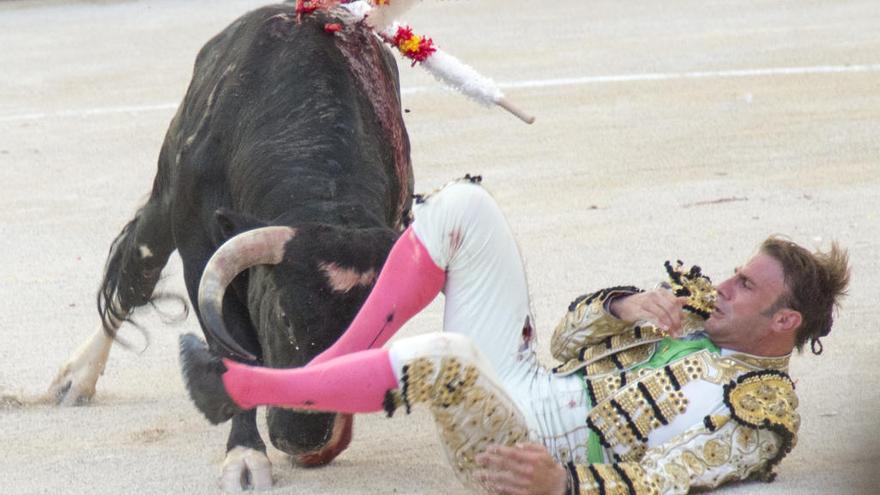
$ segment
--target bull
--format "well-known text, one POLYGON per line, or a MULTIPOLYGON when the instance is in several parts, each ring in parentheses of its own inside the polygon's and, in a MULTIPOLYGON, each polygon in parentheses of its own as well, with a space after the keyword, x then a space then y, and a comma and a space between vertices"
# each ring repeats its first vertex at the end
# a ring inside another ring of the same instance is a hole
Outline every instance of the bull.
MULTIPOLYGON (((393 57, 363 23, 345 23, 345 10, 319 11, 302 16, 293 5, 267 6, 242 16, 208 42, 197 55, 192 81, 165 137, 151 194, 111 245, 98 298, 100 328, 61 369, 49 392, 63 405, 90 400, 118 330, 136 308, 156 301, 154 290, 169 256, 177 249, 182 260, 187 293, 209 343, 214 349, 233 348, 269 367, 300 367, 332 343, 344 331, 367 295, 393 242, 404 228, 411 204, 413 182, 408 139, 401 113, 398 74, 393 57), (233 342, 218 342, 211 327, 221 326, 233 342), (325 27, 331 23, 343 26, 338 32, 325 27), (203 306, 196 304, 201 286, 203 306)), ((346 448, 351 437, 352 417, 271 409, 267 410, 268 435, 273 445, 307 466, 327 463, 346 448)), ((228 439, 223 484, 227 490, 271 487, 271 470, 264 442, 257 429, 255 411, 235 416, 228 439)))

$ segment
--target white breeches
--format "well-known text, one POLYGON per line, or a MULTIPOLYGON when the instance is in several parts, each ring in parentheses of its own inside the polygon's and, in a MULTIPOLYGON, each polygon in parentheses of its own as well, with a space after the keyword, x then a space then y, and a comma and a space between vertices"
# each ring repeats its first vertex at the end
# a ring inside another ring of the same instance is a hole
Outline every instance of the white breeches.
POLYGON ((390 348, 391 359, 400 379, 403 367, 417 358, 430 358, 438 367, 443 358, 454 357, 465 365, 473 365, 503 403, 512 403, 517 410, 514 415, 521 418, 531 440, 543 443, 559 461, 586 462, 587 431, 587 397, 579 376, 556 376, 539 364, 535 352, 536 338, 530 308, 526 276, 517 246, 506 220, 491 195, 480 186, 464 180, 452 183, 415 206, 413 229, 438 266, 446 270, 444 332, 467 337, 446 339, 442 335, 430 334, 397 341, 390 348))

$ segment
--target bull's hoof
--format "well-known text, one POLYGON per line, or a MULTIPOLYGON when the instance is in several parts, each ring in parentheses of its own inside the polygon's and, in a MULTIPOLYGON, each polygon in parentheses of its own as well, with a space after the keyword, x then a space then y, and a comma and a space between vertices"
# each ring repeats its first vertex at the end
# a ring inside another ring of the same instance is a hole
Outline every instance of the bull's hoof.
POLYGON ((62 406, 75 406, 84 404, 89 402, 95 394, 96 384, 104 370, 113 340, 104 333, 103 327, 99 326, 96 332, 86 341, 79 348, 61 368, 47 391, 49 399, 62 406))
POLYGON ((196 406, 212 424, 219 424, 244 411, 238 407, 227 393, 222 380, 222 376, 227 370, 221 359, 211 353, 206 344, 193 334, 186 334, 181 336, 179 340, 180 350, 180 361, 184 381, 191 398, 196 406))
POLYGON ((50 385, 47 392, 48 397, 58 405, 63 406, 77 406, 85 404, 91 400, 95 393, 95 385, 96 379, 83 378, 78 375, 82 374, 73 369, 72 364, 67 364, 60 369, 56 377, 50 385))
POLYGON ((221 481, 222 489, 227 493, 236 493, 246 490, 267 490, 272 488, 271 464, 265 452, 260 451, 249 448, 239 446, 228 451, 223 466, 221 481))

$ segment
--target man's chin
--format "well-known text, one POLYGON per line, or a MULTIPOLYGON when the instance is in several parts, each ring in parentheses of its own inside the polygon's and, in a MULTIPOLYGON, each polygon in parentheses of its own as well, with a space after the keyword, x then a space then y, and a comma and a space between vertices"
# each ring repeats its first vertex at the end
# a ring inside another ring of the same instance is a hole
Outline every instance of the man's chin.
POLYGON ((710 334, 716 329, 719 322, 723 317, 719 312, 713 312, 710 316, 705 322, 703 326, 705 331, 710 334))

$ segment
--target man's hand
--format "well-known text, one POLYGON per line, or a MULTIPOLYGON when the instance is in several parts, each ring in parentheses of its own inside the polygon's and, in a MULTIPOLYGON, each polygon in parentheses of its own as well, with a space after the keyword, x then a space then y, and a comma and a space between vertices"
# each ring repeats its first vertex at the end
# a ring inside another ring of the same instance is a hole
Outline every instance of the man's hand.
POLYGON ((568 476, 566 471, 549 453, 543 445, 534 443, 519 443, 512 447, 495 445, 489 446, 485 452, 477 455, 476 461, 484 468, 476 472, 476 479, 492 492, 510 495, 565 495, 568 476))
POLYGON ((674 337, 679 336, 682 322, 682 308, 687 302, 687 297, 677 297, 667 289, 656 289, 622 297, 613 300, 609 308, 612 314, 622 320, 632 323, 639 321, 647 321, 656 325, 674 337))

